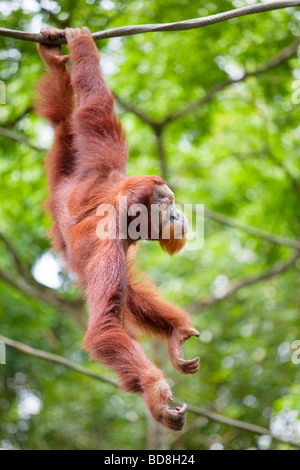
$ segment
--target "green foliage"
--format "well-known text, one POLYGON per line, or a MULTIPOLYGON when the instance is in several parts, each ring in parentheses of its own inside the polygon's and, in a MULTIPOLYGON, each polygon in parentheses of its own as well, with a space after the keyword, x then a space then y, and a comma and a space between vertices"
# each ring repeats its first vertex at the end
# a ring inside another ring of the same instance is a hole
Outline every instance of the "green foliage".
MULTIPOLYGON (((170 185, 175 189, 177 198, 182 203, 202 203, 208 208, 265 231, 296 239, 300 229, 299 197, 300 193, 300 106, 292 103, 293 83, 300 78, 299 59, 295 54, 278 66, 225 88, 192 112, 165 125, 163 135, 170 185)), ((198 376, 180 376, 171 369, 164 347, 162 357, 164 371, 174 385, 174 393, 180 400, 267 428, 272 423, 286 436, 300 439, 298 428, 300 366, 292 363, 290 344, 300 338, 299 301, 299 277, 297 266, 271 279, 242 288, 228 298, 203 309, 193 310, 193 323, 201 332, 200 340, 191 339, 184 348, 187 357, 201 356, 201 367, 198 376)), ((202 97, 216 85, 256 70, 292 43, 298 33, 299 10, 289 9, 250 16, 192 31, 143 34, 99 42, 105 75, 111 88, 125 101, 155 121, 160 121, 202 97)), ((7 366, 0 366, 0 446, 28 449, 147 449, 148 416, 140 397, 123 394, 112 387, 66 369, 8 349, 7 366), (37 414, 25 414, 26 397, 38 403, 37 414)), ((206 219, 204 248, 200 251, 185 251, 171 259, 155 243, 141 243, 140 264, 157 282, 165 298, 187 309, 214 293, 220 280, 236 281, 268 271, 276 263, 285 263, 291 255, 290 250, 206 219)), ((42 163, 50 143, 48 126, 31 111, 9 129, 26 138, 34 147, 0 136, 0 163, 1 185, 0 228, 29 269, 49 248, 47 237, 50 221, 42 208, 48 192, 42 163)), ((115 0, 51 1, 52 14, 40 8, 38 2, 2 2, 0 9, 2 28, 37 31, 42 22, 60 27, 88 25, 92 31, 132 24, 172 22, 212 14, 254 2, 213 0, 205 5, 200 1, 115 0)), ((83 332, 75 321, 50 305, 27 297, 0 279, 0 333, 23 343, 61 355, 108 376, 112 376, 104 367, 89 363, 81 348, 83 332)), ((12 123, 33 103, 36 84, 44 69, 33 43, 0 38, 0 78, 6 85, 6 105, 0 105, 0 127, 12 123)), ((264 448, 264 443, 253 434, 220 425, 189 413, 185 432, 178 436, 167 432, 165 444, 174 449, 207 449, 216 441, 228 449, 264 448)), ((130 147, 129 174, 160 174, 161 170, 153 128, 118 106, 130 147)), ((1 268, 17 278, 7 248, 0 243, 1 268)), ((60 291, 72 298, 77 295, 67 279, 60 291)), ((269 448, 286 448, 272 441, 269 448)), ((151 356, 150 342, 144 342, 145 348, 151 356)))

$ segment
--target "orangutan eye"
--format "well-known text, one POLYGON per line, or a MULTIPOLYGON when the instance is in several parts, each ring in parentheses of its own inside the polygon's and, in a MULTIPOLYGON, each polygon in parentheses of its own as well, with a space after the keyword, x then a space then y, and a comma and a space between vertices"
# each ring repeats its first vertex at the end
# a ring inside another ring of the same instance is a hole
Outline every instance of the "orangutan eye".
POLYGON ((170 214, 170 221, 173 222, 177 220, 178 220, 178 215, 175 211, 171 211, 170 214))

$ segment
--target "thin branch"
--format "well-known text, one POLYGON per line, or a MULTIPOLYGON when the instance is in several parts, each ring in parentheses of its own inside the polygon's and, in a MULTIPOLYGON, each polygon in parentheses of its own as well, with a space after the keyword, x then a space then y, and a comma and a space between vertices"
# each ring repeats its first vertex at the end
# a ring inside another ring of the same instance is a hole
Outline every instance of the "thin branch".
POLYGON ((163 169, 165 162, 165 157, 163 149, 161 151, 161 137, 164 126, 173 121, 193 111, 202 105, 212 100, 215 94, 237 83, 242 81, 251 76, 256 76, 265 72, 282 63, 294 54, 298 50, 300 43, 300 37, 299 37, 279 53, 257 69, 253 71, 245 72, 243 76, 236 80, 230 80, 218 84, 213 87, 201 98, 185 106, 180 110, 168 116, 159 122, 154 120, 140 111, 136 108, 122 99, 118 94, 114 92, 115 99, 121 106, 125 110, 134 114, 145 123, 152 127, 156 135, 157 139, 158 151, 161 163, 161 168, 163 169))
POLYGON ((288 46, 282 50, 279 54, 268 60, 268 61, 255 71, 251 72, 251 71, 247 72, 248 77, 249 76, 254 76, 260 74, 269 70, 274 67, 278 66, 292 56, 298 50, 300 43, 300 37, 298 37, 288 46))
POLYGON ((3 127, 0 127, 0 136, 14 140, 20 143, 22 143, 39 152, 43 152, 44 150, 41 148, 31 143, 25 136, 18 134, 15 132, 10 130, 3 127))
POLYGON ((13 120, 5 122, 6 123, 1 123, 2 128, 13 127, 29 113, 32 111, 33 111, 33 106, 28 106, 28 107, 24 109, 24 110, 20 115, 16 116, 13 120))
POLYGON ((276 244, 286 246, 292 248, 296 250, 300 250, 300 240, 287 238, 282 236, 269 233, 248 225, 242 223, 218 213, 211 210, 205 209, 205 217, 215 221, 215 222, 223 224, 228 226, 245 232, 249 234, 269 241, 276 244))
POLYGON ((91 371, 88 369, 76 364, 61 356, 46 352, 46 351, 36 349, 21 343, 0 335, 0 341, 4 342, 7 345, 23 353, 43 359, 50 362, 57 363, 63 365, 68 368, 88 376, 117 387, 118 385, 116 382, 91 371))
POLYGON ((83 309, 84 301, 81 297, 73 300, 67 299, 58 293, 57 291, 42 284, 35 279, 30 271, 21 259, 12 244, 4 234, 0 232, 0 240, 6 247, 9 252, 15 266, 18 272, 22 277, 23 281, 19 281, 12 277, 0 268, 0 276, 4 280, 27 296, 39 299, 37 300, 48 301, 51 296, 51 300, 54 296, 58 302, 53 305, 55 308, 59 308, 59 306, 67 304, 69 308, 75 309, 83 309), (36 288, 40 293, 38 295, 36 288))
POLYGON ((123 109, 134 114, 144 122, 148 124, 154 128, 157 126, 157 122, 153 120, 138 110, 130 104, 126 102, 115 92, 113 93, 115 98, 115 99, 123 109))
POLYGON ((42 285, 32 285, 23 278, 21 279, 10 275, 0 267, 0 278, 14 288, 23 294, 28 297, 45 303, 64 313, 70 317, 76 320, 81 327, 84 326, 84 319, 82 314, 84 303, 82 299, 68 300, 52 289, 42 285))
POLYGON ((292 188, 295 194, 299 199, 300 195, 300 185, 298 180, 290 171, 285 165, 274 153, 271 148, 271 146, 269 140, 269 136, 266 131, 265 134, 266 134, 264 139, 266 148, 265 153, 274 164, 283 171, 286 177, 289 181, 292 188))
POLYGON ((249 277, 239 280, 235 281, 231 283, 226 287, 222 291, 218 296, 212 296, 202 301, 197 301, 191 304, 189 308, 190 311, 198 310, 215 304, 227 298, 235 293, 244 287, 253 285, 266 280, 274 277, 286 271, 295 266, 296 262, 300 257, 300 252, 296 251, 290 260, 285 263, 278 263, 274 265, 271 269, 265 272, 255 276, 249 277))
MULTIPOLYGON (((203 104, 212 100, 215 94, 234 84, 242 81, 251 76, 256 76, 263 73, 280 64, 286 60, 299 49, 300 41, 300 37, 299 37, 279 53, 257 69, 253 71, 245 72, 241 78, 237 80, 231 80, 215 85, 206 95, 184 107, 184 108, 168 116, 161 122, 154 121, 153 119, 146 115, 130 104, 126 102, 116 93, 113 93, 117 102, 126 110, 134 114, 145 123, 151 126, 155 133, 157 147, 160 163, 162 177, 167 180, 168 170, 166 159, 166 153, 163 144, 162 135, 164 127, 169 123, 193 111, 203 104)), ((294 189, 296 187, 296 182, 292 181, 294 189)), ((291 180, 291 175, 289 175, 289 179, 291 180)))
MULTIPOLYGON (((116 387, 119 385, 116 382, 90 370, 74 363, 61 356, 50 353, 30 347, 22 343, 15 341, 4 336, 0 335, 0 341, 4 342, 7 345, 25 354, 40 358, 47 361, 60 364, 79 373, 116 387)), ((223 416, 219 414, 188 404, 187 406, 189 411, 195 414, 206 417, 210 420, 217 422, 223 425, 260 435, 268 435, 278 442, 290 445, 297 448, 300 448, 300 444, 291 440, 287 440, 282 436, 271 433, 269 429, 223 416)), ((175 404, 179 403, 177 400, 175 404)))
POLYGON ((231 150, 229 149, 230 154, 226 157, 224 158, 232 158, 232 156, 240 160, 244 160, 256 158, 265 158, 269 156, 267 151, 264 149, 260 150, 256 150, 244 152, 236 152, 235 150, 231 150))
POLYGON ((4 245, 5 245, 8 250, 10 254, 14 264, 17 270, 22 276, 26 276, 28 273, 27 269, 23 262, 20 258, 15 249, 8 239, 4 236, 4 234, 0 232, 0 239, 4 245))
POLYGON ((160 164, 161 171, 161 175, 164 180, 167 180, 168 176, 168 168, 166 158, 166 154, 165 149, 163 143, 162 131, 162 127, 156 126, 154 129, 156 137, 157 150, 158 152, 160 164))
POLYGON ((292 188, 296 194, 296 196, 300 197, 300 185, 297 178, 296 178, 284 164, 281 160, 279 160, 271 150, 269 144, 266 148, 259 151, 251 151, 239 153, 239 152, 232 151, 232 154, 225 158, 230 158, 233 156, 241 161, 254 158, 268 158, 279 168, 283 171, 286 177, 289 181, 292 188))
POLYGON ((289 170, 274 154, 270 152, 270 157, 278 168, 281 168, 284 173, 286 177, 289 181, 292 188, 295 194, 299 199, 300 195, 300 185, 298 180, 289 170))
MULTIPOLYGON (((235 18, 243 16, 291 7, 295 7, 300 6, 300 0, 286 0, 282 1, 274 1, 265 3, 261 3, 205 17, 181 21, 172 23, 156 24, 134 25, 105 30, 100 32, 93 33, 93 38, 97 40, 131 35, 150 32, 165 31, 177 31, 195 29, 225 21, 235 18)), ((27 41, 43 43, 49 43, 41 33, 31 33, 0 28, 0 36, 8 37, 27 41)), ((66 43, 66 39, 64 37, 52 42, 52 44, 61 44, 66 43)))
POLYGON ((122 108, 129 112, 134 114, 145 123, 152 127, 156 137, 156 143, 159 159, 160 160, 161 174, 162 178, 166 180, 167 178, 168 171, 166 159, 166 153, 163 144, 162 136, 163 126, 146 115, 141 112, 133 106, 122 99, 118 94, 114 92, 114 96, 116 100, 122 108))
POLYGON ((193 111, 202 105, 212 100, 215 95, 219 92, 235 84, 243 81, 249 77, 257 76, 269 70, 274 67, 279 65, 285 61, 295 53, 296 53, 299 47, 300 43, 300 36, 291 44, 285 48, 278 54, 269 60, 264 64, 257 69, 253 71, 246 71, 240 78, 235 80, 231 79, 225 82, 216 85, 209 90, 204 96, 193 102, 187 105, 182 109, 166 117, 162 124, 164 125, 177 119, 193 111))
POLYGON ((237 428, 245 431, 260 435, 267 435, 276 441, 282 443, 288 444, 292 446, 300 449, 300 444, 296 442, 291 440, 287 440, 282 436, 273 434, 269 429, 238 420, 232 419, 202 408, 191 405, 188 405, 188 409, 192 412, 196 414, 200 415, 226 426, 237 428))

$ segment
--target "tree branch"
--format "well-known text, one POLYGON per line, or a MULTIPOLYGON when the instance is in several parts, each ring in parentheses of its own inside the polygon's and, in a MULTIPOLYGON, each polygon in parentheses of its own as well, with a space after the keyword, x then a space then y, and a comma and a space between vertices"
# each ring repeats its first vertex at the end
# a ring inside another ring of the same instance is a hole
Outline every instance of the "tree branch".
MULTIPOLYGON (((116 382, 90 370, 74 363, 61 356, 46 352, 46 351, 35 349, 24 344, 13 340, 1 335, 0 336, 0 341, 4 342, 7 345, 23 353, 51 362, 60 364, 70 369, 87 376, 116 387, 119 385, 116 382)), ((268 435, 278 442, 290 445, 297 448, 300 448, 300 444, 291 440, 287 440, 282 436, 271 433, 269 429, 223 416, 219 414, 188 404, 188 410, 193 413, 208 418, 208 419, 219 423, 223 425, 260 435, 268 435)), ((176 401, 177 405, 180 402, 176 401)))
POLYGON ((282 273, 295 266, 296 262, 300 257, 300 252, 296 251, 290 260, 285 263, 278 263, 274 265, 271 269, 265 272, 255 276, 249 277, 239 280, 235 281, 231 283, 226 287, 222 291, 218 296, 212 296, 202 301, 197 301, 191 304, 189 309, 192 311, 197 310, 213 305, 218 302, 222 301, 235 293, 244 287, 253 285, 260 282, 270 279, 282 273))
POLYGON ((6 123, 1 123, 2 128, 13 127, 29 113, 34 110, 33 106, 29 106, 24 109, 24 110, 20 115, 16 116, 13 120, 5 122, 6 123))
POLYGON ((218 213, 211 210, 205 209, 205 217, 215 221, 215 222, 223 224, 228 226, 245 232, 249 234, 269 241, 276 244, 286 246, 294 249, 295 250, 300 250, 300 240, 296 240, 281 236, 266 232, 251 226, 242 223, 223 215, 218 213))
POLYGON ((117 387, 118 385, 115 381, 111 380, 91 371, 88 369, 76 364, 61 356, 46 352, 46 351, 36 349, 21 343, 0 335, 0 341, 4 342, 7 345, 25 354, 40 358, 50 362, 57 363, 63 365, 68 368, 88 376, 117 387))
POLYGON ((234 84, 242 81, 251 76, 256 76, 265 72, 282 63, 294 54, 298 50, 300 43, 300 37, 299 37, 279 53, 257 69, 253 71, 245 72, 241 78, 237 80, 231 80, 218 84, 213 87, 201 98, 189 104, 182 109, 164 118, 161 122, 155 121, 130 104, 124 101, 118 94, 114 92, 115 99, 123 109, 134 114, 145 123, 151 126, 155 132, 159 157, 160 159, 162 175, 167 175, 165 152, 162 145, 162 131, 167 124, 193 111, 202 105, 212 100, 215 94, 234 84))
POLYGON ((279 168, 283 171, 291 186, 295 194, 299 199, 300 195, 300 184, 298 180, 290 171, 285 165, 275 154, 272 150, 271 147, 268 134, 266 133, 267 134, 265 138, 265 147, 266 145, 265 155, 268 156, 271 161, 279 168))
MULTIPOLYGON (((261 3, 236 9, 202 18, 186 20, 173 23, 137 25, 119 27, 119 28, 110 29, 95 33, 91 36, 96 40, 125 36, 149 32, 166 31, 177 31, 195 29, 225 21, 238 17, 290 7, 295 7, 300 6, 300 0, 286 0, 282 1, 274 1, 265 3, 261 3)), ((36 33, 31 33, 0 28, 0 36, 8 37, 27 41, 43 43, 50 43, 42 34, 36 33)), ((52 44, 61 44, 66 43, 66 39, 64 37, 57 40, 58 41, 53 41, 52 44)))
POLYGON ((177 119, 193 111, 202 105, 212 100, 215 94, 237 83, 244 81, 246 78, 259 75, 269 70, 274 67, 279 65, 285 61, 294 54, 298 50, 300 43, 300 36, 291 44, 285 48, 278 54, 269 60, 264 64, 257 69, 253 71, 245 71, 241 78, 235 80, 231 79, 225 82, 217 84, 208 91, 204 96, 193 102, 187 105, 182 109, 166 117, 162 124, 162 126, 177 119))
POLYGON ((273 439, 278 442, 284 443, 300 449, 300 444, 294 441, 284 439, 283 436, 276 435, 272 433, 269 429, 238 420, 232 419, 202 408, 191 405, 188 405, 188 409, 192 412, 224 425, 236 428, 253 433, 260 435, 268 435, 273 439))
POLYGON ((152 127, 156 137, 156 143, 159 159, 160 160, 161 174, 162 178, 166 180, 167 178, 168 171, 166 159, 166 153, 163 145, 162 136, 163 126, 159 123, 153 120, 149 117, 141 112, 133 106, 122 99, 118 94, 114 92, 114 96, 116 100, 122 108, 129 112, 134 114, 145 123, 152 127))
POLYGON ((162 131, 162 127, 158 126, 154 127, 154 128, 156 139, 157 150, 159 158, 161 171, 161 175, 164 180, 167 180, 168 176, 168 168, 166 158, 166 152, 163 143, 162 131))
POLYGON ((27 296, 51 303, 50 299, 56 298, 58 303, 53 304, 54 308, 59 308, 59 305, 68 305, 69 308, 75 309, 82 309, 85 301, 81 298, 75 299, 73 300, 67 299, 61 295, 55 290, 40 283, 34 278, 31 272, 23 262, 9 240, 0 231, 0 240, 5 245, 9 252, 16 268, 18 272, 22 277, 23 281, 18 281, 14 278, 13 278, 0 268, 0 276, 4 280, 27 296), (40 292, 38 294, 36 288, 40 292))
POLYGON ((26 276, 28 275, 28 271, 22 260, 20 258, 15 249, 7 238, 0 232, 0 239, 4 245, 5 245, 8 250, 10 254, 14 264, 17 270, 22 276, 26 276))
POLYGON ((113 93, 115 98, 115 99, 123 109, 134 114, 144 122, 153 127, 154 129, 157 125, 157 122, 153 120, 149 117, 138 110, 130 104, 126 102, 115 92, 113 93))
POLYGON ((13 277, 1 268, 0 269, 0 279, 1 279, 26 296, 33 299, 43 302, 64 313, 70 317, 76 320, 81 327, 84 326, 83 309, 84 303, 82 299, 68 300, 52 289, 51 289, 36 282, 32 285, 23 278, 13 277))
POLYGON ((33 144, 24 136, 20 135, 15 132, 10 130, 3 127, 0 127, 0 136, 2 136, 11 139, 29 146, 31 148, 39 152, 45 151, 43 149, 33 144))

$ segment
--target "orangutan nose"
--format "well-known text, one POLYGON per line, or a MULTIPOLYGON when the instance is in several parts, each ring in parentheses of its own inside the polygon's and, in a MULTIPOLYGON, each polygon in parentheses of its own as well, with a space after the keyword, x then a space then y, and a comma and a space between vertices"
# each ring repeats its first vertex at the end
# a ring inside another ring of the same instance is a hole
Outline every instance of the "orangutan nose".
POLYGON ((181 211, 177 210, 172 210, 170 214, 170 220, 171 222, 174 226, 175 232, 179 232, 183 235, 187 233, 189 228, 188 225, 188 220, 187 218, 181 211))

